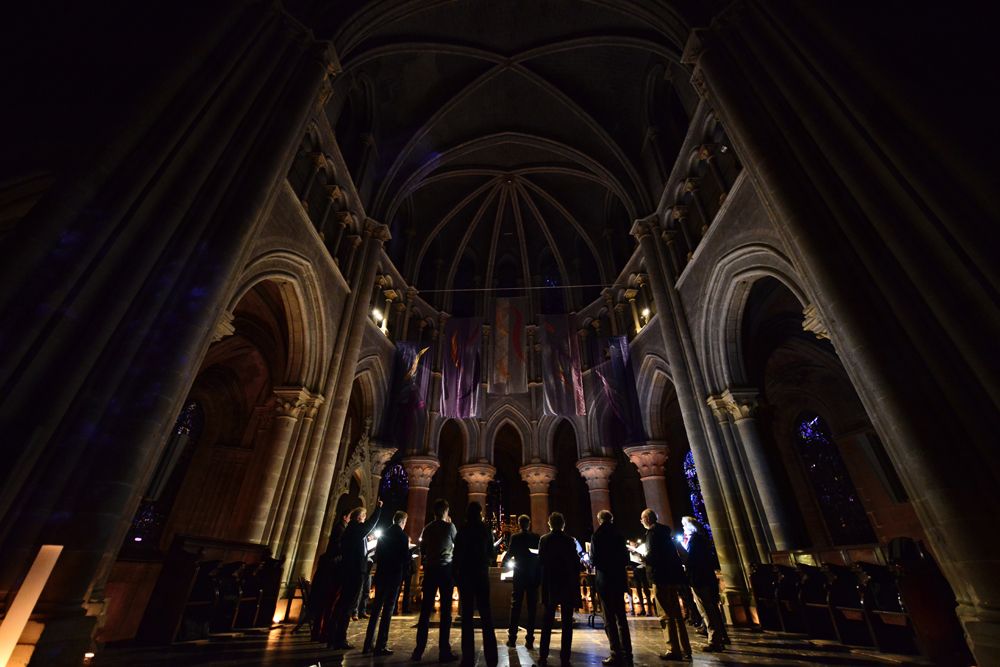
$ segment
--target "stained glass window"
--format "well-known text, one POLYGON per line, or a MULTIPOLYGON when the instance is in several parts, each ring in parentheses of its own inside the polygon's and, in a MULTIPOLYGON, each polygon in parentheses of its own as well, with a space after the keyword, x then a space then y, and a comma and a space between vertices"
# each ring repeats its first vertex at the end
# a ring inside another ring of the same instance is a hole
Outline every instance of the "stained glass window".
POLYGON ((405 509, 408 495, 408 477, 404 468, 400 463, 387 465, 383 472, 380 486, 379 497, 388 509, 405 509))
POLYGON ((828 424, 816 413, 804 412, 798 417, 795 435, 801 456, 834 545, 864 544, 875 543, 877 539, 856 488, 844 462, 837 445, 832 439, 828 424))
POLYGON ((712 534, 711 528, 707 519, 707 514, 694 461, 693 452, 689 451, 686 455, 683 462, 683 468, 687 483, 694 517, 705 526, 710 538, 712 534))

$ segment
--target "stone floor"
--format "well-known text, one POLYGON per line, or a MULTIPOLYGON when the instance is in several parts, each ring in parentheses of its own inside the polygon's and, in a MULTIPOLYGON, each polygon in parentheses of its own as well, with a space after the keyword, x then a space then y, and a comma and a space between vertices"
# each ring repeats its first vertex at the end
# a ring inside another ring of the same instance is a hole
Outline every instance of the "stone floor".
MULTIPOLYGON (((352 622, 348 639, 359 648, 349 652, 336 652, 309 641, 307 632, 290 635, 291 625, 277 627, 256 635, 229 636, 153 649, 119 648, 106 650, 87 663, 89 667, 186 667, 190 666, 347 667, 388 667, 417 665, 410 660, 415 638, 416 614, 393 618, 389 647, 396 651, 392 656, 376 658, 360 653, 367 621, 352 622)), ((925 665, 930 664, 917 658, 883 655, 870 650, 849 649, 834 643, 812 641, 801 636, 729 630, 734 644, 725 653, 709 654, 698 652, 707 643, 701 637, 691 634, 695 667, 738 667, 742 665, 880 667, 892 665, 925 665)), ((632 618, 631 625, 636 667, 682 667, 691 663, 664 663, 657 658, 665 650, 663 638, 656 618, 632 618)), ((572 664, 576 667, 600 667, 600 661, 607 656, 607 641, 598 618, 596 629, 586 626, 586 615, 577 614, 578 626, 574 631, 572 664)), ((500 667, 534 667, 538 652, 528 652, 523 645, 523 632, 516 649, 505 648, 506 632, 497 632, 500 649, 500 667)), ((421 665, 435 665, 437 656, 436 632, 432 627, 429 646, 421 665)), ((558 639, 555 635, 548 664, 558 667, 558 639)), ((459 651, 460 631, 455 626, 452 631, 452 647, 459 651)), ((485 665, 481 649, 477 656, 477 667, 485 665)))

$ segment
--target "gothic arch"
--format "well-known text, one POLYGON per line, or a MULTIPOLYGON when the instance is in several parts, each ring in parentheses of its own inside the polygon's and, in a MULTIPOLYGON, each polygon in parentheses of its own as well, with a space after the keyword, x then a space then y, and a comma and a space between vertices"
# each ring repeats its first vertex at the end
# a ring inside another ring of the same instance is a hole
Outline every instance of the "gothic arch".
POLYGON ((283 383, 290 386, 300 386, 315 389, 323 385, 325 370, 321 361, 326 357, 327 325, 327 314, 321 294, 318 275, 310 262, 299 254, 280 250, 266 253, 251 260, 245 268, 234 293, 227 304, 226 312, 231 314, 239 302, 253 287, 266 280, 270 280, 277 284, 281 293, 285 308, 289 338, 288 343, 288 355, 283 383))
POLYGON ((639 392, 639 398, 642 409, 643 425, 647 438, 651 440, 663 440, 665 436, 662 422, 659 418, 664 404, 675 391, 672 381, 669 366, 664 358, 654 354, 647 354, 643 360, 636 378, 636 382, 639 392))
MULTIPOLYGON (((481 451, 475 456, 469 456, 472 461, 483 458, 493 462, 493 452, 494 443, 497 433, 503 425, 509 424, 517 431, 521 439, 522 451, 522 464, 531 461, 532 442, 532 429, 529 422, 520 411, 511 405, 507 404, 494 411, 485 426, 484 437, 479 439, 481 451)), ((470 454, 476 445, 470 442, 470 454)))
POLYGON ((385 399, 388 393, 388 386, 387 377, 382 359, 377 355, 372 354, 359 360, 355 378, 355 382, 362 392, 365 416, 371 416, 373 433, 381 431, 383 424, 385 399))
POLYGON ((455 418, 445 418, 437 417, 432 420, 430 431, 429 449, 432 454, 440 457, 439 445, 441 433, 447 422, 454 422, 461 433, 465 447, 463 462, 473 461, 477 458, 468 458, 476 453, 477 445, 479 438, 478 420, 474 420, 455 418))
POLYGON ((757 243, 738 247, 720 258, 707 282, 703 324, 701 334, 703 347, 707 352, 706 364, 711 391, 716 392, 731 386, 746 386, 748 381, 743 356, 741 333, 746 300, 755 281, 766 276, 773 277, 785 285, 805 308, 811 301, 800 286, 800 278, 789 259, 773 246, 757 243))
POLYGON ((570 417, 542 415, 538 423, 538 443, 539 459, 550 463, 554 461, 554 439, 561 422, 566 421, 573 430, 576 441, 578 458, 584 456, 583 452, 591 448, 591 442, 587 439, 588 433, 591 429, 587 428, 587 422, 589 422, 589 405, 588 408, 588 417, 570 417))

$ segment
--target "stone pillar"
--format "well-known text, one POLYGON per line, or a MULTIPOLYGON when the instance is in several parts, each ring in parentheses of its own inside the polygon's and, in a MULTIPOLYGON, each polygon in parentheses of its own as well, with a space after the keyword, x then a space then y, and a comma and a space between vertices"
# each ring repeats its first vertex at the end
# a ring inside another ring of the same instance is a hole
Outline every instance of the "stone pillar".
POLYGON ((275 495, 279 484, 287 452, 300 415, 306 405, 309 395, 304 389, 288 388, 275 389, 277 399, 274 409, 277 415, 272 429, 261 476, 260 490, 256 505, 246 538, 249 542, 259 542, 263 540, 275 495))
POLYGON ((592 524, 595 530, 599 525, 597 516, 600 511, 611 509, 609 482, 616 465, 615 459, 603 457, 586 457, 579 460, 576 465, 589 488, 592 519, 592 524))
POLYGON ((601 294, 605 299, 608 309, 608 314, 613 336, 619 336, 617 319, 615 315, 614 292, 609 288, 605 288, 601 294))
POLYGON ((659 522, 672 528, 674 521, 671 511, 666 485, 665 472, 664 467, 668 457, 666 443, 652 443, 645 445, 624 448, 625 452, 637 467, 641 478, 646 506, 657 514, 659 522))
MULTIPOLYGON (((339 260, 338 256, 340 245, 343 239, 345 232, 353 221, 351 212, 342 211, 337 213, 338 227, 335 239, 330 251, 331 255, 339 267, 339 260)), ((344 266, 344 278, 350 278, 344 266)))
POLYGON ((721 192, 719 202, 720 207, 728 194, 729 186, 718 164, 717 157, 718 144, 704 144, 699 148, 698 159, 706 161, 711 171, 719 186, 721 192))
POLYGON ((547 521, 549 514, 549 485, 556 478, 557 468, 552 465, 538 463, 526 465, 520 468, 522 479, 528 484, 530 496, 532 527, 532 531, 543 535, 549 531, 547 521))
POLYGON ((642 325, 639 316, 636 303, 636 298, 638 295, 638 291, 634 289, 627 289, 624 294, 629 302, 633 318, 635 329, 635 333, 637 334, 641 331, 642 325))
POLYGON ((647 318, 647 323, 656 312, 656 306, 655 301, 652 297, 649 287, 649 279, 647 274, 639 274, 636 278, 636 282, 642 290, 643 295, 649 311, 649 315, 647 318))
POLYGON ((341 201, 342 196, 339 186, 335 185, 327 185, 323 187, 327 200, 323 211, 317 224, 318 231, 321 239, 325 241, 325 227, 331 211, 335 203, 341 201))
POLYGON ((294 454, 282 484, 280 496, 274 520, 267 536, 267 540, 273 554, 277 555, 283 553, 291 557, 286 562, 286 568, 290 567, 292 554, 287 551, 291 546, 287 539, 289 530, 295 531, 298 527, 293 527, 288 523, 295 520, 293 514, 299 488, 309 480, 303 480, 303 469, 307 475, 311 472, 309 468, 310 443, 313 426, 318 409, 324 400, 322 396, 310 395, 304 402, 295 446, 292 450, 294 454))
POLYGON ((681 232, 687 247, 687 251, 685 264, 691 261, 696 245, 692 238, 688 225, 689 207, 678 204, 673 207, 672 212, 672 217, 681 232))
POLYGON ((680 257, 677 248, 676 237, 677 233, 676 230, 664 230, 661 235, 662 241, 666 244, 671 267, 675 275, 680 275, 683 266, 679 258, 680 257))
POLYGON ((389 333, 388 321, 391 316, 392 304, 397 295, 396 291, 392 289, 383 289, 383 295, 386 300, 385 306, 383 314, 383 318, 381 330, 387 337, 389 333))
MULTIPOLYGON (((468 484, 468 502, 478 501, 483 508, 485 516, 486 500, 488 483, 492 481, 496 472, 496 468, 484 462, 463 465, 458 469, 460 475, 468 484)), ((464 507, 461 515, 464 516, 464 507)))
POLYGON ((624 312, 626 308, 625 304, 619 303, 614 306, 614 311, 615 315, 613 317, 617 322, 619 330, 623 334, 615 334, 618 335, 623 335, 625 331, 626 333, 628 328, 625 322, 624 312))
POLYGON ((788 525, 783 506, 761 442, 753 412, 757 405, 757 397, 759 392, 755 389, 741 389, 729 388, 723 392, 722 396, 735 421, 754 480, 776 550, 781 551, 793 548, 790 529, 788 525))
POLYGON ((417 544, 425 524, 429 489, 434 475, 441 465, 435 456, 411 456, 402 459, 402 464, 407 473, 408 478, 407 521, 407 532, 412 543, 417 544))
POLYGON ((701 179, 692 177, 685 180, 684 189, 684 193, 690 193, 703 222, 701 232, 702 237, 706 234, 711 221, 710 215, 701 198, 700 191, 701 179))
POLYGON ((362 237, 355 235, 353 235, 348 238, 349 245, 346 265, 345 274, 350 275, 354 267, 355 256, 358 248, 362 242, 362 237))
POLYGON ((312 166, 312 170, 300 196, 301 203, 304 209, 308 212, 308 200, 311 190, 320 171, 326 167, 326 161, 325 156, 321 153, 309 153, 308 156, 312 166))

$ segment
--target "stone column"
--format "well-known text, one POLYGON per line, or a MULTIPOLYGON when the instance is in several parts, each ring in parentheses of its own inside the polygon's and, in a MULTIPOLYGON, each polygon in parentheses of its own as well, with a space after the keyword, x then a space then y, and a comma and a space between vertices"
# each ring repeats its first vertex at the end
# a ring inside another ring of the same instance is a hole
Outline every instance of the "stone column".
POLYGON ((535 360, 534 345, 533 341, 536 330, 535 325, 526 325, 527 345, 526 344, 527 356, 527 378, 529 383, 535 380, 534 370, 535 364, 535 360))
POLYGON ((362 237, 355 235, 351 235, 348 240, 348 245, 349 245, 346 265, 345 274, 349 276, 352 272, 354 266, 355 256, 358 248, 362 242, 362 237))
POLYGON ((402 459, 402 464, 407 473, 409 486, 407 504, 407 533, 414 544, 418 544, 425 522, 427 507, 429 488, 434 475, 441 465, 435 456, 411 456, 402 459))
POLYGON ((309 153, 308 156, 312 166, 312 170, 300 196, 300 201, 304 209, 308 212, 308 200, 311 190, 320 171, 326 167, 326 159, 323 153, 309 153))
POLYGON ((793 548, 790 531, 782 503, 761 442, 753 412, 757 406, 757 399, 759 392, 755 389, 741 389, 729 388, 723 392, 722 396, 726 402, 726 406, 734 418, 754 480, 776 550, 781 551, 793 548))
POLYGON ((773 550, 773 545, 763 525, 767 522, 761 520, 755 489, 751 487, 751 480, 747 474, 745 466, 733 433, 729 410, 723 397, 719 396, 709 396, 707 402, 718 423, 726 449, 727 456, 732 465, 736 480, 742 506, 755 542, 757 553, 762 563, 770 562, 770 551, 773 550))
POLYGON ((602 291, 602 295, 605 299, 608 309, 608 314, 613 336, 619 336, 618 327, 618 323, 615 314, 614 293, 610 288, 606 288, 602 291))
POLYGON ((309 463, 311 433, 317 412, 323 401, 323 396, 310 395, 304 403, 295 445, 291 450, 294 454, 281 487, 280 500, 277 505, 277 511, 267 536, 268 543, 274 555, 282 553, 290 556, 286 564, 287 569, 291 564, 291 555, 287 551, 291 545, 287 539, 289 530, 298 530, 287 523, 294 520, 293 514, 299 488, 307 481, 303 479, 303 470, 309 475, 309 463))
POLYGON ((718 164, 717 157, 718 144, 704 144, 699 148, 698 159, 706 161, 710 169, 720 188, 721 194, 720 193, 719 205, 721 206, 728 194, 729 187, 721 170, 718 164))
POLYGON ((646 506, 656 512, 660 523, 673 527, 673 520, 666 486, 665 471, 664 467, 668 457, 666 443, 651 443, 646 445, 624 448, 625 452, 637 467, 641 478, 646 506))
POLYGON ((661 235, 662 240, 666 244, 671 267, 675 275, 680 275, 682 268, 682 263, 680 262, 679 255, 677 248, 676 237, 677 233, 676 230, 664 230, 661 235))
MULTIPOLYGON (((353 221, 351 212, 341 211, 337 213, 338 228, 337 233, 333 244, 330 251, 331 255, 339 267, 339 260, 338 256, 340 245, 343 239, 345 232, 353 221)), ((344 268, 344 277, 349 279, 349 272, 344 268)))
POLYGON ((615 334, 618 335, 623 335, 627 330, 627 326, 625 322, 624 312, 626 308, 625 304, 619 303, 614 306, 614 314, 613 319, 617 320, 618 327, 621 334, 615 334))
POLYGON ((325 241, 325 227, 331 211, 335 203, 341 200, 341 192, 339 186, 335 185, 325 185, 324 190, 327 200, 320 218, 317 223, 317 227, 321 240, 325 241))
POLYGON ((487 490, 488 484, 493 479, 496 472, 496 468, 484 462, 463 465, 458 469, 460 475, 468 484, 468 500, 470 503, 474 501, 479 502, 483 508, 485 513, 487 490))
POLYGON ((383 316, 383 320, 381 328, 382 332, 388 337, 389 331, 388 322, 391 315, 392 304, 397 295, 396 291, 392 289, 386 289, 382 291, 386 301, 383 316))
POLYGON ((639 274, 636 278, 636 282, 642 290, 643 295, 649 311, 649 315, 647 318, 647 323, 656 312, 656 306, 655 301, 652 297, 649 287, 649 279, 647 274, 639 274))
POLYGON ((410 320, 412 312, 412 305, 417 293, 416 290, 410 289, 406 292, 405 312, 404 310, 402 325, 402 330, 398 340, 406 342, 408 333, 410 320))
POLYGON ((624 294, 627 299, 628 299, 633 317, 633 320, 635 328, 635 333, 637 334, 641 331, 642 327, 636 304, 636 298, 638 294, 638 291, 634 289, 627 289, 624 294))
POLYGON ((279 484, 286 455, 300 415, 306 406, 309 396, 307 390, 294 388, 279 388, 274 391, 277 398, 274 409, 277 415, 272 429, 261 476, 260 490, 256 505, 246 538, 249 542, 259 542, 263 540, 275 495, 279 484))
POLYGON ((684 193, 690 193, 702 220, 703 224, 701 231, 702 237, 706 234, 711 221, 710 215, 701 198, 700 192, 701 178, 687 178, 684 185, 684 193))
POLYGON ((612 474, 616 467, 616 459, 603 457, 586 457, 579 460, 576 465, 589 488, 592 519, 594 529, 599 526, 597 516, 600 511, 611 509, 609 482, 612 474))
POLYGON ((671 214, 681 232, 687 247, 686 261, 685 264, 691 261, 696 245, 691 236, 688 226, 688 221, 689 207, 679 204, 674 206, 671 214))
POLYGON ((537 463, 527 465, 520 468, 522 479, 528 484, 530 496, 532 525, 532 531, 541 534, 548 533, 547 521, 549 514, 549 485, 556 478, 557 468, 552 465, 537 463))

